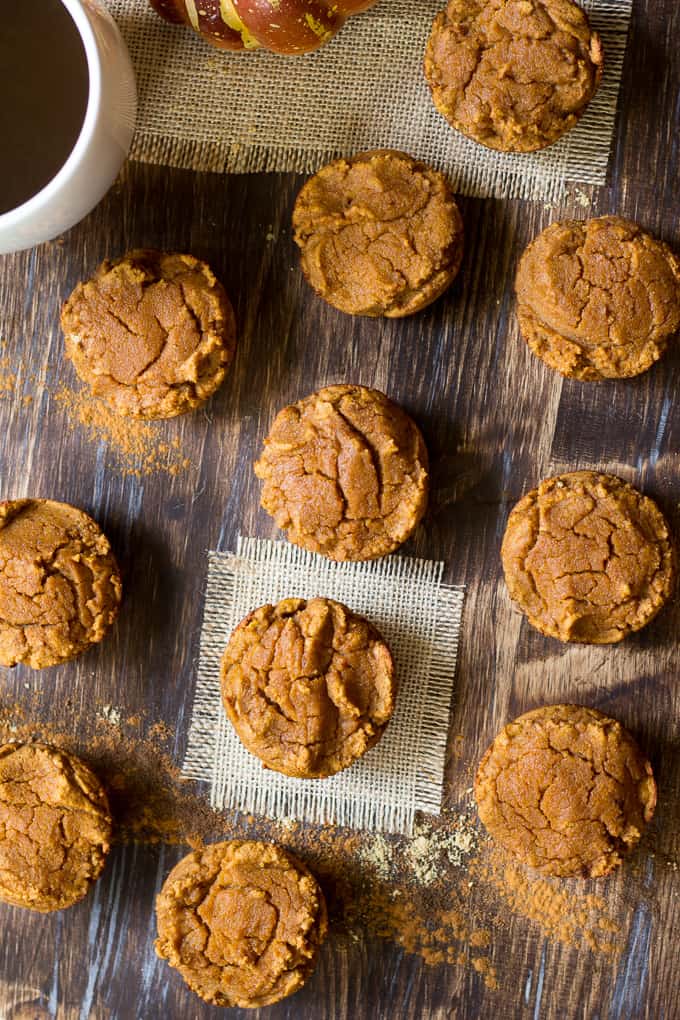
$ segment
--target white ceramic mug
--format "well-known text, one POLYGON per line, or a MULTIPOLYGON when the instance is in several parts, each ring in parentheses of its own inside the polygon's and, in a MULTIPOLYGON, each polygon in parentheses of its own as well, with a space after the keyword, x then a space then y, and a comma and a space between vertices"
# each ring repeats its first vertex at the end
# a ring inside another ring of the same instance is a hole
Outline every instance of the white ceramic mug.
POLYGON ((136 92, 134 74, 127 48, 110 14, 98 0, 59 0, 72 19, 83 46, 89 80, 82 126, 70 154, 53 177, 39 190, 21 204, 0 214, 0 253, 18 251, 52 239, 81 220, 102 198, 114 181, 129 150, 133 135, 136 113, 136 92))

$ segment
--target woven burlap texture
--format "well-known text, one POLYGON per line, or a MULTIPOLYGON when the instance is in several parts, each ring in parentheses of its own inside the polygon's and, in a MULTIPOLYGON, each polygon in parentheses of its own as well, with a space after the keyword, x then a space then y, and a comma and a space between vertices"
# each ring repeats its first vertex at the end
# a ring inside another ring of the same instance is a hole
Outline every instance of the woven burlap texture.
POLYGON ((165 24, 143 0, 107 0, 126 40, 136 69, 139 94, 138 127, 131 154, 133 159, 187 168, 223 172, 282 171, 313 172, 330 159, 379 146, 402 149, 450 174, 457 191, 467 195, 528 198, 556 202, 563 198, 567 183, 605 184, 632 0, 585 0, 583 5, 604 41, 605 71, 601 88, 577 128, 545 151, 524 156, 491 152, 452 131, 434 107, 421 69, 430 26, 445 0, 382 0, 372 10, 352 18, 329 46, 304 57, 283 57, 264 52, 224 53, 212 49, 187 28, 165 24))
POLYGON ((394 556, 366 563, 335 563, 283 542, 239 538, 236 554, 210 552, 197 682, 183 775, 210 783, 210 803, 217 809, 230 808, 279 820, 293 818, 321 824, 326 822, 358 828, 411 834, 417 811, 435 815, 440 813, 449 720, 464 594, 463 588, 441 584, 443 563, 394 556), (326 780, 295 780, 263 768, 259 760, 244 748, 223 711, 220 695, 220 661, 231 631, 253 608, 289 597, 311 598, 315 595, 337 599, 374 622, 393 652, 399 685, 396 711, 380 742, 352 767, 326 780))

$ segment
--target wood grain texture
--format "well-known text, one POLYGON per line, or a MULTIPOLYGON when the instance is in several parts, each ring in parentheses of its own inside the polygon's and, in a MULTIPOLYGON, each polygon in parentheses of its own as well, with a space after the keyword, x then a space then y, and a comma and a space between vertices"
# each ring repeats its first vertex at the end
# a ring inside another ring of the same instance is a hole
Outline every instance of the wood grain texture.
MULTIPOLYGON (((238 532, 272 538, 276 530, 259 506, 259 485, 250 467, 277 409, 325 384, 349 380, 378 387, 402 404, 422 426, 432 457, 433 491, 429 513, 405 552, 447 561, 446 581, 469 585, 450 735, 462 734, 462 758, 451 754, 446 783, 446 805, 459 804, 481 753, 507 719, 545 702, 571 700, 597 707, 628 724, 650 754, 660 783, 660 805, 650 834, 630 867, 595 886, 625 923, 627 950, 614 961, 545 940, 536 926, 511 915, 492 949, 502 988, 493 993, 472 970, 428 966, 391 945, 366 939, 350 949, 331 938, 309 985, 287 1003, 254 1013, 234 1010, 228 1016, 272 1020, 474 1020, 671 1020, 680 1016, 676 968, 679 874, 664 862, 677 861, 680 841, 680 693, 677 681, 679 606, 676 602, 643 632, 614 648, 565 647, 533 631, 509 602, 501 577, 499 547, 510 507, 538 479, 565 468, 595 467, 617 472, 659 500, 680 539, 680 419, 674 405, 680 382, 680 352, 677 347, 639 380, 597 385, 564 381, 534 359, 519 337, 513 311, 512 278, 521 249, 537 232, 555 218, 613 212, 629 216, 680 250, 680 58, 680 10, 674 0, 649 0, 635 4, 609 186, 593 193, 586 208, 582 191, 561 209, 515 202, 464 200, 467 247, 461 275, 449 293, 424 313, 406 321, 357 320, 336 313, 314 297, 301 278, 288 226, 300 179, 290 176, 219 177, 130 164, 98 210, 61 240, 0 261, 0 356, 17 376, 15 391, 0 390, 0 493, 4 499, 33 494, 67 500, 91 512, 107 531, 123 566, 127 597, 114 635, 73 664, 41 672, 0 670, 2 704, 26 703, 78 733, 87 712, 108 703, 167 722, 176 732, 174 754, 179 762, 184 751, 198 648, 207 549, 232 549, 238 532), (136 477, 122 474, 111 450, 72 428, 56 391, 79 385, 63 357, 58 318, 60 301, 106 256, 144 245, 191 252, 209 262, 235 301, 240 338, 235 366, 206 411, 158 425, 159 443, 177 437, 190 466, 173 478, 163 472, 136 477)), ((182 853, 177 847, 120 847, 90 898, 64 914, 42 917, 0 905, 0 1020, 146 1020, 227 1016, 197 1000, 153 953, 153 902, 164 876, 182 853)))

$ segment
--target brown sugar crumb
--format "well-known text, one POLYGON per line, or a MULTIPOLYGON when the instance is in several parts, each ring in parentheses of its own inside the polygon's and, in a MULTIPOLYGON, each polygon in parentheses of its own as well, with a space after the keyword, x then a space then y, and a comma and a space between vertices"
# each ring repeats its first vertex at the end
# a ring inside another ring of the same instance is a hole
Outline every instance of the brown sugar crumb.
POLYGON ((10 667, 22 662, 37 670, 70 660, 103 638, 117 615, 122 589, 119 571, 109 543, 95 522, 81 510, 52 500, 26 499, 0 503, 0 664, 10 667))
POLYGON ((64 407, 69 417, 70 428, 82 430, 87 440, 96 444, 105 443, 112 458, 121 474, 138 477, 160 472, 175 476, 192 465, 190 459, 183 455, 180 438, 176 437, 166 440, 159 439, 159 425, 122 417, 111 410, 107 404, 82 391, 76 392, 62 386, 52 394, 57 403, 64 407))
POLYGON ((603 57, 599 36, 591 30, 585 13, 570 0, 450 0, 446 9, 435 19, 425 55, 425 73, 437 108, 454 128, 489 148, 511 152, 530 152, 552 144, 575 125, 598 88, 602 73, 603 57))
POLYGON ((654 502, 617 477, 580 470, 549 479, 522 499, 510 514, 501 550, 504 573, 509 592, 538 631, 563 641, 602 644, 617 642, 649 623, 671 597, 675 582, 675 558, 668 525, 654 502))
POLYGON ((319 295, 339 310, 354 315, 401 317, 420 311, 441 295, 457 275, 463 255, 463 226, 451 186, 444 176, 406 154, 390 150, 376 150, 331 163, 309 179, 298 196, 293 215, 294 238, 300 248, 303 273, 319 295))
POLYGON ((281 848, 266 843, 233 841, 212 844, 187 856, 170 872, 157 899, 158 955, 178 969, 190 988, 206 1001, 220 1006, 254 1008, 275 1003, 299 990, 315 968, 319 949, 327 934, 327 915, 325 901, 319 885, 305 865, 281 848))
POLYGON ((552 368, 569 377, 585 380, 632 377, 646 370, 663 355, 670 339, 680 328, 680 261, 666 245, 643 232, 640 227, 613 215, 589 220, 553 223, 530 244, 521 258, 516 279, 519 324, 524 338, 533 352, 552 368))
POLYGON ((115 261, 105 260, 91 279, 78 285, 62 307, 61 320, 67 357, 72 361, 80 378, 89 384, 94 395, 104 398, 119 415, 149 419, 170 418, 201 406, 220 387, 235 351, 235 321, 229 298, 207 265, 192 256, 144 249, 130 252, 115 261))
POLYGON ((396 686, 391 653, 374 626, 334 600, 317 598, 312 600, 290 599, 252 611, 238 626, 230 638, 222 660, 222 700, 228 716, 245 746, 269 768, 289 776, 304 778, 324 778, 350 766, 379 740, 393 712, 396 686))
POLYGON ((425 512, 428 490, 428 455, 420 432, 408 415, 380 392, 356 385, 338 385, 325 388, 278 413, 254 472, 264 481, 261 504, 293 543, 336 560, 365 560, 387 555, 410 537, 425 512))
POLYGON ((572 705, 556 705, 530 711, 505 726, 481 760, 475 781, 475 794, 480 818, 494 839, 522 862, 548 875, 598 877, 613 871, 639 839, 653 815, 656 803, 656 787, 651 767, 630 735, 619 723, 594 710, 572 705))
POLYGON ((15 905, 43 912, 65 909, 84 897, 103 869, 110 845, 111 823, 107 798, 102 785, 93 773, 78 759, 46 745, 12 743, 0 747, 0 899, 15 905))

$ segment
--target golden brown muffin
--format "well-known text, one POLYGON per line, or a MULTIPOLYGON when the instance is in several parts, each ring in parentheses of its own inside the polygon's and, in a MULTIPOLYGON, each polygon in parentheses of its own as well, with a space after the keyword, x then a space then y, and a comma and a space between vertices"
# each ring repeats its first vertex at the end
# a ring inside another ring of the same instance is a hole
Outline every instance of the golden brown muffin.
POLYGON ((598 88, 602 73, 603 57, 600 39, 590 27, 585 13, 570 0, 450 0, 446 9, 435 19, 425 55, 425 72, 436 107, 454 128, 489 148, 510 152, 531 152, 552 144, 575 125, 598 88))
POLYGON ((104 398, 119 415, 149 419, 171 418, 201 406, 220 386, 235 352, 235 323, 232 307, 224 290, 207 265, 192 256, 137 249, 114 261, 105 260, 91 279, 78 285, 65 303, 61 315, 67 357, 71 359, 80 378, 89 385, 96 396, 104 398))
POLYGON ((298 196, 293 213, 294 238, 301 250, 301 266, 307 279, 320 297, 341 311, 355 315, 398 317, 410 315, 429 305, 447 289, 459 271, 463 253, 463 224, 450 184, 444 176, 406 154, 390 150, 376 150, 331 163, 308 180, 298 196))
POLYGON ((619 478, 587 471, 578 471, 548 479, 522 499, 511 512, 502 545, 502 559, 506 582, 511 596, 539 631, 562 641, 601 644, 617 642, 650 622, 674 593, 675 558, 667 523, 655 503, 619 478))
POLYGON ((84 512, 67 504, 43 499, 24 499, 0 502, 0 664, 12 667, 21 662, 37 670, 70 660, 103 638, 117 615, 122 591, 120 576, 109 542, 96 523, 84 512))
POLYGON ((520 861, 548 875, 595 877, 606 875, 620 865, 623 858, 638 841, 654 813, 657 796, 652 768, 630 734, 616 721, 595 710, 573 705, 556 705, 532 710, 505 726, 481 760, 475 780, 474 791, 480 818, 494 839, 520 861))
POLYGON ((350 766, 380 739, 395 707, 396 685, 391 653, 375 627, 342 604, 329 599, 317 598, 311 600, 291 599, 257 609, 247 616, 232 633, 222 660, 222 700, 228 716, 244 746, 268 768, 292 777, 314 779, 328 777, 350 766))
POLYGON ((644 233, 640 227, 613 215, 584 221, 567 221, 550 224, 526 249, 519 264, 516 285, 520 330, 534 354, 563 375, 584 380, 630 377, 646 370, 663 354, 672 335, 680 329, 680 261, 665 244, 644 233))
POLYGON ((325 388, 282 410, 276 418, 254 471, 264 481, 261 503, 291 542, 335 560, 363 560, 381 557, 393 551, 410 537, 425 512, 428 489, 428 455, 420 432, 409 416, 380 392, 356 385, 338 385, 325 388))
POLYGON ((43 744, 8 744, 0 747, 0 899, 13 905, 46 912, 67 908, 82 899, 102 871, 110 848, 111 820, 107 796, 99 780, 84 763, 74 756, 43 744))
POLYGON ((225 1007, 255 1008, 275 1003, 301 988, 315 968, 319 950, 327 934, 327 910, 320 886, 303 863, 280 848, 266 843, 233 841, 209 845, 186 856, 170 872, 157 899, 156 910, 158 930, 156 953, 179 971, 189 987, 205 1001, 225 1007))

